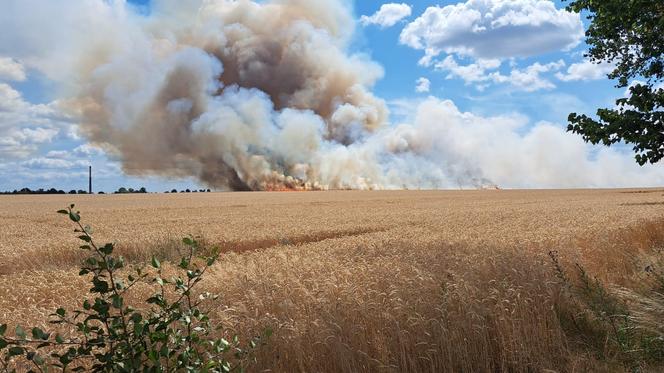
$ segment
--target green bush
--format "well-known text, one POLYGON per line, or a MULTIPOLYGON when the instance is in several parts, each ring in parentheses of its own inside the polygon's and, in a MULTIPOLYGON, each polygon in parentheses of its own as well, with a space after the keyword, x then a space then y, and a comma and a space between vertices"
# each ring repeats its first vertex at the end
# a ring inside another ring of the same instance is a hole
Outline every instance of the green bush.
POLYGON ((31 371, 158 372, 219 372, 242 371, 249 360, 251 350, 256 347, 259 338, 251 339, 243 349, 237 336, 228 341, 220 337, 220 331, 212 326, 208 313, 202 309, 204 303, 217 297, 208 293, 194 291, 206 272, 220 258, 217 250, 209 257, 199 256, 199 242, 189 237, 182 240, 189 250, 177 266, 177 275, 167 279, 161 263, 154 257, 149 265, 126 267, 124 257, 113 255, 114 245, 109 243, 102 246, 95 244, 90 226, 82 226, 80 213, 71 205, 68 209, 57 211, 67 216, 76 226, 75 231, 82 243, 80 248, 90 253, 78 275, 89 277, 92 285, 89 296, 78 309, 71 311, 59 307, 51 316, 50 323, 73 331, 66 336, 35 327, 30 329, 16 326, 12 337, 8 335, 6 324, 0 324, 0 367, 3 372, 31 371), (128 305, 127 292, 138 284, 147 284, 156 291, 142 305, 128 305))

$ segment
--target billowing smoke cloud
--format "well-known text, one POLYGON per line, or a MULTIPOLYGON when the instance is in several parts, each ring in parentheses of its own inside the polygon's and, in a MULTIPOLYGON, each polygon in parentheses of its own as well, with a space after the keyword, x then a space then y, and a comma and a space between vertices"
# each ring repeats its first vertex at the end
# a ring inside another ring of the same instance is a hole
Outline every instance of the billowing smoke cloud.
MULTIPOLYGON (((125 172, 133 175, 194 176, 209 186, 239 190, 362 188, 434 188, 479 187, 496 184, 508 187, 545 187, 652 185, 664 182, 662 168, 639 169, 627 157, 608 149, 595 154, 581 140, 545 122, 526 130, 524 117, 480 117, 459 111, 451 102, 430 98, 414 106, 410 124, 389 125, 387 103, 370 93, 372 85, 384 75, 381 67, 364 56, 348 54, 347 47, 355 24, 348 4, 340 0, 200 1, 157 0, 149 15, 140 15, 122 1, 62 0, 53 11, 64 13, 60 23, 43 19, 39 35, 17 32, 13 40, 0 39, 0 54, 8 53, 62 83, 71 98, 67 106, 81 117, 81 133, 121 161, 125 172), (51 29, 61 43, 47 46, 51 29)), ((10 28, 23 11, 29 23, 31 7, 53 7, 48 0, 9 0, 14 15, 0 21, 10 28)))
POLYGON ((125 39, 108 43, 109 49, 96 53, 103 58, 88 65, 92 70, 84 73, 82 89, 73 104, 81 109, 83 133, 92 141, 105 147, 122 159, 125 170, 130 174, 195 175, 206 184, 238 190, 285 188, 320 188, 365 187, 364 175, 360 172, 348 177, 340 170, 325 172, 322 168, 328 150, 356 143, 386 124, 388 112, 385 104, 368 90, 382 75, 381 67, 362 56, 345 54, 344 49, 354 21, 342 2, 292 0, 261 3, 246 1, 219 1, 196 4, 158 3, 154 15, 124 28, 132 33, 125 39))

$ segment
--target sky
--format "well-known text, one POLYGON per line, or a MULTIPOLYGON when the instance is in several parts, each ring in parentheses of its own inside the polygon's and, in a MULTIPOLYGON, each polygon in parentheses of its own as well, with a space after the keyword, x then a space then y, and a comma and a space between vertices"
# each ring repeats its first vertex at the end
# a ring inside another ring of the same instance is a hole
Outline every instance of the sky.
MULTIPOLYGON (((393 129, 379 132, 380 136, 359 135, 351 141, 368 145, 359 150, 380 147, 370 158, 379 170, 378 185, 393 188, 404 178, 403 186, 450 188, 457 186, 451 180, 470 173, 483 184, 520 188, 657 186, 664 182, 663 165, 636 166, 629 146, 619 145, 609 149, 584 144, 577 136, 565 132, 569 112, 592 114, 600 107, 611 107, 626 92, 605 76, 612 68, 610 64, 591 64, 585 57, 584 31, 588 22, 585 17, 564 11, 565 2, 544 0, 468 0, 438 1, 422 0, 394 3, 366 1, 324 1, 338 4, 350 17, 333 41, 350 62, 359 60, 368 68, 356 77, 372 96, 383 101, 389 112, 381 126, 393 129), (425 151, 413 145, 402 151, 383 149, 397 133, 400 140, 435 138, 425 151), (361 74, 377 74, 363 81, 361 74)), ((181 32, 176 25, 190 15, 167 0, 156 3, 145 1, 65 0, 57 10, 45 0, 6 0, 0 6, 0 68, 0 190, 29 188, 87 189, 87 166, 93 165, 96 190, 112 191, 122 186, 158 191, 209 187, 209 179, 200 176, 200 164, 192 172, 172 172, 136 161, 123 151, 113 152, 115 136, 102 137, 109 128, 99 128, 93 136, 81 117, 68 108, 69 98, 88 91, 95 77, 106 72, 114 59, 110 51, 107 61, 90 67, 85 77, 69 72, 68 66, 94 63, 78 49, 95 50, 89 34, 119 33, 128 37, 157 34, 154 24, 145 27, 145 20, 161 17, 158 31, 181 32), (179 9, 176 15, 161 16, 165 9, 179 9), (123 13, 124 21, 104 21, 123 13), (87 23, 79 20, 88 17, 103 20, 87 23)), ((363 187, 357 178, 320 177, 325 180, 340 180, 347 185, 363 187)), ((150 141, 150 133, 142 132, 140 141, 150 141)), ((110 84, 102 90, 106 96, 113 94, 110 84)), ((316 167, 330 167, 327 160, 316 167)), ((224 189, 224 185, 214 184, 213 189, 224 189)), ((94 53, 108 53, 100 47, 94 53)), ((269 1, 258 1, 258 8, 269 1)))

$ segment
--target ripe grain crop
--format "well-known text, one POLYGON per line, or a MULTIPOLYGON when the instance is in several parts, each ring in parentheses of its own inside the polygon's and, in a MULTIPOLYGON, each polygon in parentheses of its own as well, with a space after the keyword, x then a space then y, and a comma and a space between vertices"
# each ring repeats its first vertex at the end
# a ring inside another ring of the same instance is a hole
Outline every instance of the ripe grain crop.
POLYGON ((547 253, 557 249, 563 263, 581 263, 604 280, 628 286, 635 277, 631 259, 664 241, 662 192, 657 190, 579 190, 575 191, 447 191, 265 193, 73 196, 21 196, 0 198, 0 322, 38 324, 57 306, 75 303, 86 289, 86 283, 76 275, 80 256, 75 238, 66 233, 72 228, 53 212, 73 202, 80 208, 86 222, 93 225, 98 242, 115 240, 119 250, 132 260, 141 261, 155 254, 167 259, 176 256, 179 238, 187 234, 200 235, 207 244, 220 246, 226 254, 205 280, 205 289, 221 294, 213 314, 228 332, 247 336, 269 327, 275 332, 268 345, 256 351, 256 371, 354 372, 367 371, 410 372, 558 371, 615 370, 615 365, 601 361, 567 334, 556 313, 561 290, 547 253), (48 266, 37 265, 47 259, 48 266))

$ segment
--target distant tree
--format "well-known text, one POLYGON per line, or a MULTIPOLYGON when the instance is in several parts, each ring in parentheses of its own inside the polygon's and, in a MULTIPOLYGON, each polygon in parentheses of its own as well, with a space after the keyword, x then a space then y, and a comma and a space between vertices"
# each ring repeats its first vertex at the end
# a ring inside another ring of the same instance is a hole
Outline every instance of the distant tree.
POLYGON ((171 193, 177 193, 179 192, 175 189, 173 189, 172 188, 171 193))
POLYGON ((77 194, 77 191, 75 190, 70 190, 68 194, 77 194))
POLYGON ((88 194, 88 192, 83 190, 78 190, 78 194, 88 194))
POLYGON ((192 191, 190 189, 186 189, 185 191, 186 193, 190 193, 192 191))
POLYGON ((212 191, 209 189, 207 189, 206 192, 209 193, 212 191))
POLYGON ((141 187, 138 192, 139 193, 147 193, 147 191, 145 187, 141 187))
POLYGON ((99 190, 98 194, 102 195, 106 193, 102 191, 100 191, 99 190))
POLYGON ((572 0, 567 9, 577 12, 586 11, 591 22, 586 34, 586 43, 591 47, 586 55, 594 63, 608 62, 615 65, 615 69, 607 77, 619 80, 616 87, 621 88, 629 87, 629 97, 616 100, 616 108, 597 109, 597 119, 574 113, 569 115, 568 131, 581 135, 586 142, 608 146, 620 142, 632 144, 636 160, 640 165, 659 162, 664 156, 664 24, 664 23, 664 0, 572 0), (640 79, 646 80, 636 84, 629 84, 640 79))
POLYGON ((116 193, 119 194, 124 194, 128 193, 128 190, 124 187, 120 187, 116 193))

